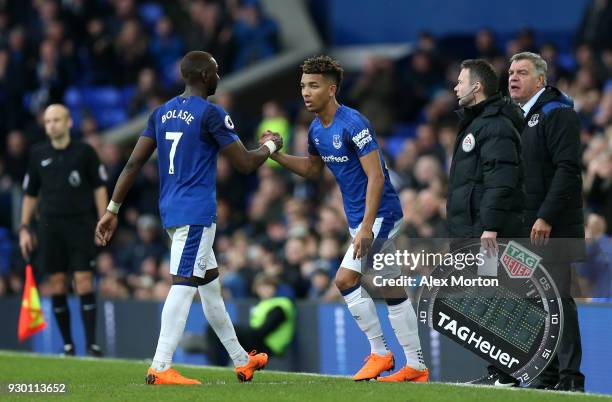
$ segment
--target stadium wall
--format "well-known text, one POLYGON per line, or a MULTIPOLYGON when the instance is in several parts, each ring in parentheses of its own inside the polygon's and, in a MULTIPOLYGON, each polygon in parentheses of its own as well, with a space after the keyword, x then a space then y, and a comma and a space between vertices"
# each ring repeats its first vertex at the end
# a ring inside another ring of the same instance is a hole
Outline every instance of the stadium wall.
MULTIPOLYGON (((361 366, 363 359, 369 352, 368 344, 344 305, 300 302, 298 306, 298 319, 295 339, 292 346, 284 357, 271 359, 269 369, 346 375, 352 374, 361 366)), ((159 331, 162 303, 130 300, 99 301, 98 338, 108 356, 141 359, 151 359, 156 344, 159 331)), ((612 360, 612 345, 609 341, 609 335, 612 331, 612 304, 579 304, 579 313, 583 350, 582 369, 587 378, 586 389, 591 392, 612 394, 612 383, 608 382, 609 365, 612 360)), ((435 331, 420 325, 420 332, 424 354, 431 371, 432 381, 460 382, 470 380, 482 375, 485 362, 435 331)), ((41 353, 58 353, 62 350, 61 336, 52 316, 50 299, 42 298, 42 309, 51 327, 21 344, 17 341, 17 326, 20 303, 19 298, 2 298, 0 302, 4 325, 0 326, 0 349, 31 351, 41 353)), ((84 334, 79 314, 79 301, 75 298, 70 298, 72 329, 77 355, 85 355, 84 334)), ((207 325, 199 303, 193 303, 186 326, 186 332, 202 333, 207 325)), ((237 303, 227 303, 228 312, 234 322, 247 322, 250 309, 254 303, 242 301, 237 303)), ((179 347, 175 355, 175 361, 192 364, 208 364, 204 355, 187 354, 179 347)), ((392 329, 387 318, 387 309, 385 305, 377 304, 378 311, 384 333, 391 335, 392 329)), ((390 347, 400 364, 403 360, 401 348, 393 336, 386 336, 390 347)))
POLYGON ((412 1, 384 0, 373 2, 369 0, 311 0, 311 9, 319 26, 332 46, 359 45, 381 43, 401 43, 415 40, 420 32, 428 31, 438 36, 457 34, 472 34, 480 28, 488 27, 501 35, 513 33, 525 27, 536 29, 538 33, 545 33, 549 34, 575 32, 589 0, 517 0, 510 2, 504 2, 485 0, 461 0, 457 1, 439 0, 416 0, 412 1))

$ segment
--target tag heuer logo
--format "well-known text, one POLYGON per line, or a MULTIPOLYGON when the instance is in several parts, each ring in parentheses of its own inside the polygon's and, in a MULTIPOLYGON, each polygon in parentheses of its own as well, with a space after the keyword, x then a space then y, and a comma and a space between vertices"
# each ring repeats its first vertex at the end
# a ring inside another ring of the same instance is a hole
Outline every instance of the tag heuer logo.
POLYGON ((541 257, 524 247, 513 241, 510 241, 501 257, 501 263, 504 267, 510 278, 530 278, 538 267, 541 257))
POLYGON ((539 120, 539 114, 533 114, 528 122, 528 126, 530 127, 533 127, 538 124, 539 120))

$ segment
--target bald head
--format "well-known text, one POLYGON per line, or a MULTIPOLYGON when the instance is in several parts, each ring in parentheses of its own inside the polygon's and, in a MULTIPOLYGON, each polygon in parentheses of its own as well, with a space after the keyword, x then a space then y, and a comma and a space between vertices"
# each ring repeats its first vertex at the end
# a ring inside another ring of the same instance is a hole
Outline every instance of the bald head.
POLYGON ((72 120, 68 109, 63 104, 51 104, 46 109, 44 113, 44 124, 47 135, 53 140, 57 138, 69 135, 69 131, 72 126, 72 120))
POLYGON ((217 74, 218 66, 216 60, 209 53, 201 51, 193 51, 186 54, 181 61, 180 66, 181 75, 186 85, 191 86, 203 86, 207 88, 206 96, 214 94, 219 78, 217 74))
POLYGON ((62 104, 56 103, 57 104, 52 104, 48 106, 45 110, 45 117, 48 113, 51 114, 57 114, 61 115, 65 118, 70 118, 70 113, 67 107, 62 104))

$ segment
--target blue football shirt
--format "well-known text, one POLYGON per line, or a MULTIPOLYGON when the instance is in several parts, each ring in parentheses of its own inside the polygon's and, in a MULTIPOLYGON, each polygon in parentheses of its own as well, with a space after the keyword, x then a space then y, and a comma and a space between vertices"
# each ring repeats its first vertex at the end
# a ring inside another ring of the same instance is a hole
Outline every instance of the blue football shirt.
POLYGON ((160 195, 159 206, 162 223, 165 228, 187 225, 197 225, 210 226, 216 219, 216 165, 218 152, 224 147, 238 140, 231 117, 221 107, 196 96, 185 98, 178 96, 155 109, 150 116, 146 127, 142 134, 156 141, 158 154, 158 164, 160 180, 160 195))
POLYGON ((384 159, 376 140, 375 134, 368 120, 357 111, 341 104, 337 110, 332 123, 329 127, 325 128, 317 116, 312 122, 309 130, 308 141, 309 154, 320 156, 334 175, 342 193, 344 208, 350 228, 356 229, 362 221, 364 216, 366 203, 366 194, 368 179, 361 165, 359 158, 373 151, 379 152, 382 167, 385 180, 383 193, 377 216, 394 220, 400 219, 403 215, 398 195, 391 183, 384 159))

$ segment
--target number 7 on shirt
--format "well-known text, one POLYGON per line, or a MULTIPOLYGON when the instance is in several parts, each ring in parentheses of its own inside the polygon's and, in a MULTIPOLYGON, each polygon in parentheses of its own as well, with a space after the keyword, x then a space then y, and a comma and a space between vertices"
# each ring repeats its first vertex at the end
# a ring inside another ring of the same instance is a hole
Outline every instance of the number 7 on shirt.
POLYGON ((169 157, 169 174, 174 174, 174 159, 176 151, 177 146, 183 134, 182 132, 166 132, 165 140, 172 140, 173 142, 170 150, 169 157))

